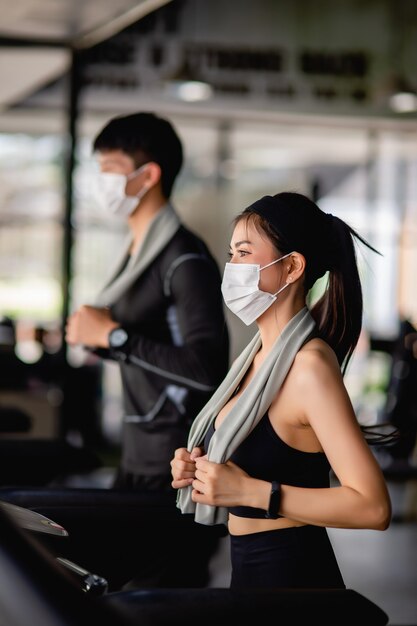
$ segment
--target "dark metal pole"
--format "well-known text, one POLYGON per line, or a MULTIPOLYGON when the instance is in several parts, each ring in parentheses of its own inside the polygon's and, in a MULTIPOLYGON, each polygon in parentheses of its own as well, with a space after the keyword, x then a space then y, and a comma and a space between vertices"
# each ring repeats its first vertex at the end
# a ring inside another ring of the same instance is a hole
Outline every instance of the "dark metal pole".
MULTIPOLYGON (((62 272, 62 345, 61 349, 62 355, 62 384, 64 395, 67 381, 70 374, 67 356, 67 345, 65 341, 65 326, 70 310, 70 288, 72 273, 73 241, 74 241, 73 222, 74 195, 73 190, 73 177, 76 160, 77 136, 77 124, 79 112, 79 98, 81 87, 80 51, 71 50, 71 66, 68 78, 67 134, 66 138, 64 167, 65 171, 65 202, 63 220, 62 272)), ((61 406, 60 434, 65 434, 66 429, 64 403, 61 406)))
MULTIPOLYGON (((66 147, 65 160, 65 203, 63 219, 63 238, 62 261, 62 329, 64 330, 70 307, 70 285, 72 274, 72 255, 73 241, 74 237, 72 220, 74 199, 73 188, 73 177, 76 159, 77 133, 77 125, 79 110, 80 76, 80 67, 79 52, 72 50, 72 59, 68 85, 68 113, 66 147)), ((65 357, 66 360, 66 351, 65 342, 63 342, 65 357)))

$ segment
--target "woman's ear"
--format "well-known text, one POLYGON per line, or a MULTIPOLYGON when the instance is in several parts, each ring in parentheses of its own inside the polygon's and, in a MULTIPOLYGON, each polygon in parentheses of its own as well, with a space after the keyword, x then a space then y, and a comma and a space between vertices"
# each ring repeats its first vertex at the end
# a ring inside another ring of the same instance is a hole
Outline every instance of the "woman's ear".
POLYGON ((302 254, 297 252, 293 252, 285 261, 285 266, 287 274, 286 282, 294 282, 304 275, 306 264, 305 258, 302 254))

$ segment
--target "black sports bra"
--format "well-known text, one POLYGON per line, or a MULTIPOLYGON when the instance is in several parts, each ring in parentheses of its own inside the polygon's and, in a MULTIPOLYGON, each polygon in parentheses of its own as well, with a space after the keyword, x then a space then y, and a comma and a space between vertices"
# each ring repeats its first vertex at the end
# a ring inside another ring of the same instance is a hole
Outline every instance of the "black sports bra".
MULTIPOLYGON (((232 455, 231 460, 252 477, 268 481, 275 480, 283 484, 295 486, 312 488, 329 487, 330 481, 330 465, 325 454, 321 452, 306 452, 295 449, 284 442, 276 433, 270 421, 268 413, 266 413, 247 437, 232 455)), ((239 506, 229 508, 230 513, 240 517, 259 518, 265 518, 265 510, 256 508, 239 506)), ((211 424, 204 441, 204 449, 207 450, 209 442, 214 432, 214 424, 211 424)))

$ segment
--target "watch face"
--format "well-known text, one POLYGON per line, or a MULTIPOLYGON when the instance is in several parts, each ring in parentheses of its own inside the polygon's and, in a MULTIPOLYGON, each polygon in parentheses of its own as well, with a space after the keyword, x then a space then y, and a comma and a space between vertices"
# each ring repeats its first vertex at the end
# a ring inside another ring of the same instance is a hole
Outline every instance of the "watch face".
POLYGON ((113 330, 110 334, 109 339, 110 345, 113 347, 120 347, 126 342, 128 338, 128 334, 125 330, 121 328, 118 328, 113 330))

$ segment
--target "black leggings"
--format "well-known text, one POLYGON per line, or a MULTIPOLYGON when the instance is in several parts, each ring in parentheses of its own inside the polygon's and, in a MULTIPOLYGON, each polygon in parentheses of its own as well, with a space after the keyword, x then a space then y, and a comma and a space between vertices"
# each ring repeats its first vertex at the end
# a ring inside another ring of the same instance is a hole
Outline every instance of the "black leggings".
POLYGON ((326 529, 318 526, 305 525, 301 526, 230 537, 232 569, 231 588, 243 587, 308 588, 346 588, 343 580, 326 529))

